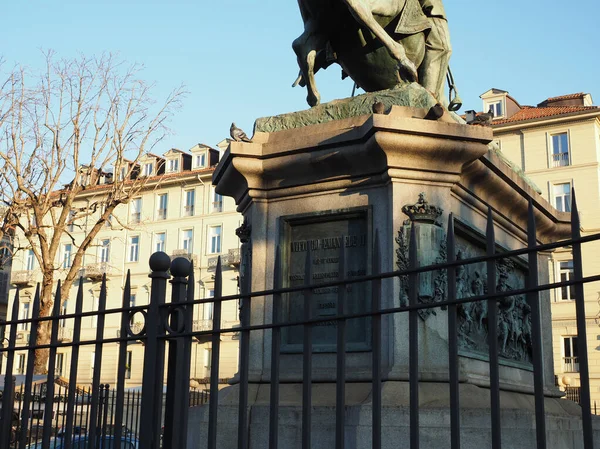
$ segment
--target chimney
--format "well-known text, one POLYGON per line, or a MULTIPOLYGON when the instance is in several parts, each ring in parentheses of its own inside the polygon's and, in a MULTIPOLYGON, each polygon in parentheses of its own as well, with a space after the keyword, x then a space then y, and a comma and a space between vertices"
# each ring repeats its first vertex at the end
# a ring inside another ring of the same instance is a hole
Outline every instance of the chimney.
POLYGON ((467 124, 471 124, 472 123, 476 120, 476 116, 477 114, 475 110, 469 110, 465 112, 465 116, 467 124))

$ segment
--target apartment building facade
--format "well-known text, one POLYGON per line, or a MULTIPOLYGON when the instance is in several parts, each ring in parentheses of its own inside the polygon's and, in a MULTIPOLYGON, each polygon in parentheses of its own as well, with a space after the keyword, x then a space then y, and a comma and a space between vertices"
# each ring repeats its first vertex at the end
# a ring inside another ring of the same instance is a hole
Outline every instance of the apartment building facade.
MULTIPOLYGON (((534 106, 521 106, 508 92, 493 88, 482 95, 483 110, 494 114, 492 125, 496 144, 503 155, 524 172, 527 177, 540 189, 542 194, 556 209, 569 212, 571 208, 571 189, 575 187, 583 234, 600 233, 600 108, 594 106, 590 94, 580 93, 549 98, 534 106)), ((579 384, 579 352, 573 287, 553 290, 551 303, 554 364, 557 384, 576 400, 579 384)), ((596 401, 600 406, 600 283, 588 283, 584 289, 587 327, 587 342, 589 358, 592 406, 596 401)), ((568 247, 553 252, 550 262, 551 279, 555 281, 570 279, 573 275, 572 253, 568 247)), ((583 245, 584 276, 600 273, 600 241, 583 245)))
MULTIPOLYGON (((121 307, 123 289, 127 271, 131 273, 131 306, 147 305, 150 296, 149 259, 154 252, 161 251, 174 257, 186 257, 194 262, 195 299, 212 297, 214 293, 214 269, 219 255, 224 260, 223 295, 238 294, 239 240, 234 231, 243 223, 233 200, 216 194, 211 183, 212 175, 219 158, 219 151, 199 143, 187 152, 173 149, 160 156, 148 154, 138 161, 137 176, 147 177, 144 188, 126 204, 119 205, 85 255, 81 272, 84 289, 83 312, 97 310, 102 276, 107 275, 107 309, 121 307)), ((10 303, 14 297, 15 289, 19 286, 21 303, 19 313, 20 318, 30 317, 35 286, 41 276, 32 250, 16 253, 12 263, 10 303)), ((87 222, 74 220, 68 228, 75 241, 65 234, 56 262, 57 273, 55 280, 59 280, 63 271, 70 266, 77 242, 86 234, 87 222)), ((208 382, 211 359, 211 343, 193 340, 190 377, 201 385, 208 382)), ((236 373, 238 360, 238 334, 234 333, 222 336, 219 378, 224 382, 236 373)), ((128 344, 127 356, 126 387, 141 386, 144 348, 141 343, 128 344)), ((116 384, 118 344, 105 344, 102 356, 101 383, 112 385, 116 384)), ((95 354, 93 345, 80 347, 77 385, 91 385, 95 354)), ((193 308, 194 330, 210 330, 212 325, 214 303, 205 303, 193 308)), ((75 207, 84 208, 106 192, 106 187, 101 182, 84 190, 78 195, 75 207)), ((223 302, 221 327, 234 327, 238 325, 238 305, 235 301, 223 302)), ((70 350, 59 350, 56 362, 56 375, 68 378, 71 361, 70 350)), ((81 340, 94 340, 97 329, 97 316, 83 317, 81 340)), ((115 314, 106 316, 104 338, 118 337, 120 330, 120 317, 115 314)), ((62 320, 59 332, 59 341, 71 341, 73 333, 73 320, 62 320)), ((62 313, 75 313, 76 286, 62 306, 62 313)), ((25 371, 27 352, 16 353, 15 364, 17 373, 25 371)), ((136 332, 143 327, 143 315, 139 313, 131 317, 131 327, 136 332)), ((28 325, 18 328, 18 343, 27 343, 29 336, 28 325)))

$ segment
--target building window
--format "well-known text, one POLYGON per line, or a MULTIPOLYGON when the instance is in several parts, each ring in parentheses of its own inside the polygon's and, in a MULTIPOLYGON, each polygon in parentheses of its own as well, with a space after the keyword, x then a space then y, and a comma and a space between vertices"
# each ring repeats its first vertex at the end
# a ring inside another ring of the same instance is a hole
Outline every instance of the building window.
POLYGON ((93 312, 97 313, 91 316, 92 320, 92 328, 96 328, 98 324, 98 319, 99 303, 99 298, 94 296, 93 301, 93 312))
MULTIPOLYGON (((206 320, 212 320, 214 315, 214 302, 206 302, 208 303, 203 303, 203 319, 206 320)), ((214 298, 214 289, 211 289, 207 291, 208 295, 207 298, 214 298)))
POLYGON ((142 202, 142 198, 135 198, 131 200, 130 213, 130 223, 135 224, 140 223, 141 219, 142 202))
POLYGON ((502 99, 497 101, 491 102, 487 104, 487 111, 485 112, 491 112, 495 118, 504 116, 503 105, 502 99))
POLYGON ((126 168, 128 167, 121 167, 119 171, 118 178, 119 181, 124 181, 126 177, 128 169, 126 168))
POLYGON ((72 232, 74 231, 74 227, 75 215, 76 215, 75 211, 70 211, 67 221, 67 230, 68 232, 72 232))
POLYGON ((211 372, 212 360, 212 353, 211 349, 204 349, 204 361, 205 373, 205 377, 210 377, 211 372))
MULTIPOLYGON (((561 282, 569 281, 573 279, 574 272, 573 261, 569 260, 570 261, 562 261, 558 262, 559 276, 561 282)), ((574 284, 569 286, 562 286, 559 290, 560 300, 575 300, 575 288, 574 284)))
MULTIPOLYGON (((62 312, 61 313, 63 316, 67 314, 68 301, 64 301, 61 308, 62 312)), ((62 319, 60 322, 60 326, 62 327, 66 327, 66 318, 62 318, 62 319)))
POLYGON ((182 233, 182 244, 181 248, 187 252, 189 254, 193 253, 192 252, 193 246, 193 230, 189 229, 187 230, 183 230, 182 233))
POLYGON ((17 370, 17 374, 25 374, 25 354, 20 354, 18 355, 17 370))
POLYGON ((552 148, 552 167, 566 166, 570 165, 569 149, 568 138, 568 133, 564 132, 566 133, 555 134, 551 136, 552 148))
POLYGON ((63 244, 62 263, 62 267, 65 269, 70 268, 71 264, 71 262, 72 244, 65 244, 64 246, 63 244))
POLYGON ((193 216, 194 214, 195 194, 195 190, 186 190, 185 193, 184 215, 185 216, 193 216))
POLYGON ((212 211, 215 212, 222 212, 223 208, 223 197, 219 194, 213 189, 213 194, 212 211))
POLYGON ((138 262, 139 260, 139 251, 140 237, 138 236, 131 236, 130 238, 129 236, 128 255, 128 262, 138 262))
POLYGON ((219 225, 215 226, 209 226, 208 231, 208 249, 210 254, 215 254, 221 252, 221 235, 222 227, 219 225))
POLYGON ((564 363, 563 372, 579 372, 578 353, 578 349, 577 336, 568 336, 563 338, 563 361, 564 363))
POLYGON ((167 216, 168 194, 164 193, 166 194, 159 194, 157 200, 158 200, 157 217, 158 220, 163 220, 167 218, 167 216))
POLYGON ((127 351, 126 357, 125 372, 125 378, 127 379, 131 379, 132 358, 132 351, 127 351))
POLYGON ((206 165, 206 153, 201 153, 203 154, 196 154, 195 157, 194 161, 195 165, 195 168, 204 168, 206 165))
POLYGON ((55 370, 55 376, 62 376, 63 374, 64 358, 64 354, 62 353, 57 353, 56 355, 55 370))
POLYGON ((31 271, 34 269, 35 259, 35 255, 33 250, 31 249, 29 250, 28 250, 26 262, 26 269, 27 271, 31 271))
POLYGON ((154 248, 155 252, 165 252, 166 242, 166 233, 162 232, 160 233, 156 233, 154 237, 155 239, 154 248))
POLYGON ((562 183, 553 185, 553 193, 554 207, 558 210, 564 212, 571 212, 571 183, 562 183))
MULTIPOLYGON (((131 293, 130 296, 130 307, 132 307, 132 308, 136 306, 136 293, 131 293)), ((129 319, 130 325, 133 325, 135 321, 135 314, 130 314, 130 321, 129 319)))
POLYGON ((143 167, 143 176, 152 176, 154 167, 154 164, 152 163, 145 163, 143 167))
POLYGON ((178 172, 179 170, 179 158, 174 158, 176 159, 172 159, 168 160, 168 171, 171 172, 178 172))
POLYGON ((100 244, 99 257, 100 263, 105 263, 109 262, 110 256, 110 240, 108 239, 103 239, 105 240, 101 240, 100 244))
MULTIPOLYGON (((104 223, 104 226, 107 227, 111 227, 112 223, 112 214, 109 214, 104 223)), ((102 208, 102 213, 101 217, 105 215, 108 205, 106 204, 104 204, 102 208)))
MULTIPOLYGON (((30 317, 30 303, 28 302, 24 302, 21 307, 21 311, 20 320, 28 320, 30 317)), ((29 330, 29 322, 19 323, 19 329, 25 331, 29 330)))

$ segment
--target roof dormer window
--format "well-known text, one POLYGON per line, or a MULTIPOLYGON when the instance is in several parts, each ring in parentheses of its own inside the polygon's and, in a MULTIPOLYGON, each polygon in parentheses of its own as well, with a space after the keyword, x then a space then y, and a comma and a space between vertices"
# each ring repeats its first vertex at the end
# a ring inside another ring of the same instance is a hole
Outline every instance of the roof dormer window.
POLYGON ((174 159, 169 159, 167 162, 167 166, 168 172, 179 172, 179 158, 172 158, 174 159))
POLYGON ((207 167, 206 166, 206 162, 207 158, 206 152, 202 152, 204 153, 199 153, 194 155, 194 169, 203 168, 207 167))
POLYGON ((499 118, 504 116, 504 104, 503 100, 496 100, 494 101, 490 101, 486 102, 485 107, 485 111, 483 112, 490 112, 492 113, 494 118, 499 118))
POLYGON ((151 163, 145 163, 143 167, 143 176, 152 176, 154 171, 154 164, 150 162, 151 163))

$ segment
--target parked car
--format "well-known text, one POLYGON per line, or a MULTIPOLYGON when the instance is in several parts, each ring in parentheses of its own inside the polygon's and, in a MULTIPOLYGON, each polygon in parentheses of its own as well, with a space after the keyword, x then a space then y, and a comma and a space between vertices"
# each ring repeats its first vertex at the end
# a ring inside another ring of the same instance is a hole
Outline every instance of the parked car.
MULTIPOLYGON (((101 439, 101 443, 97 449, 140 449, 139 442, 137 439, 130 437, 122 437, 118 446, 113 436, 109 435, 101 439)), ((87 435, 75 437, 71 446, 72 449, 86 449, 90 446, 87 435)), ((64 440, 61 438, 50 439, 50 447, 53 449, 64 449, 64 440)), ((28 445, 26 449, 42 449, 42 443, 38 442, 32 445, 28 445)))

